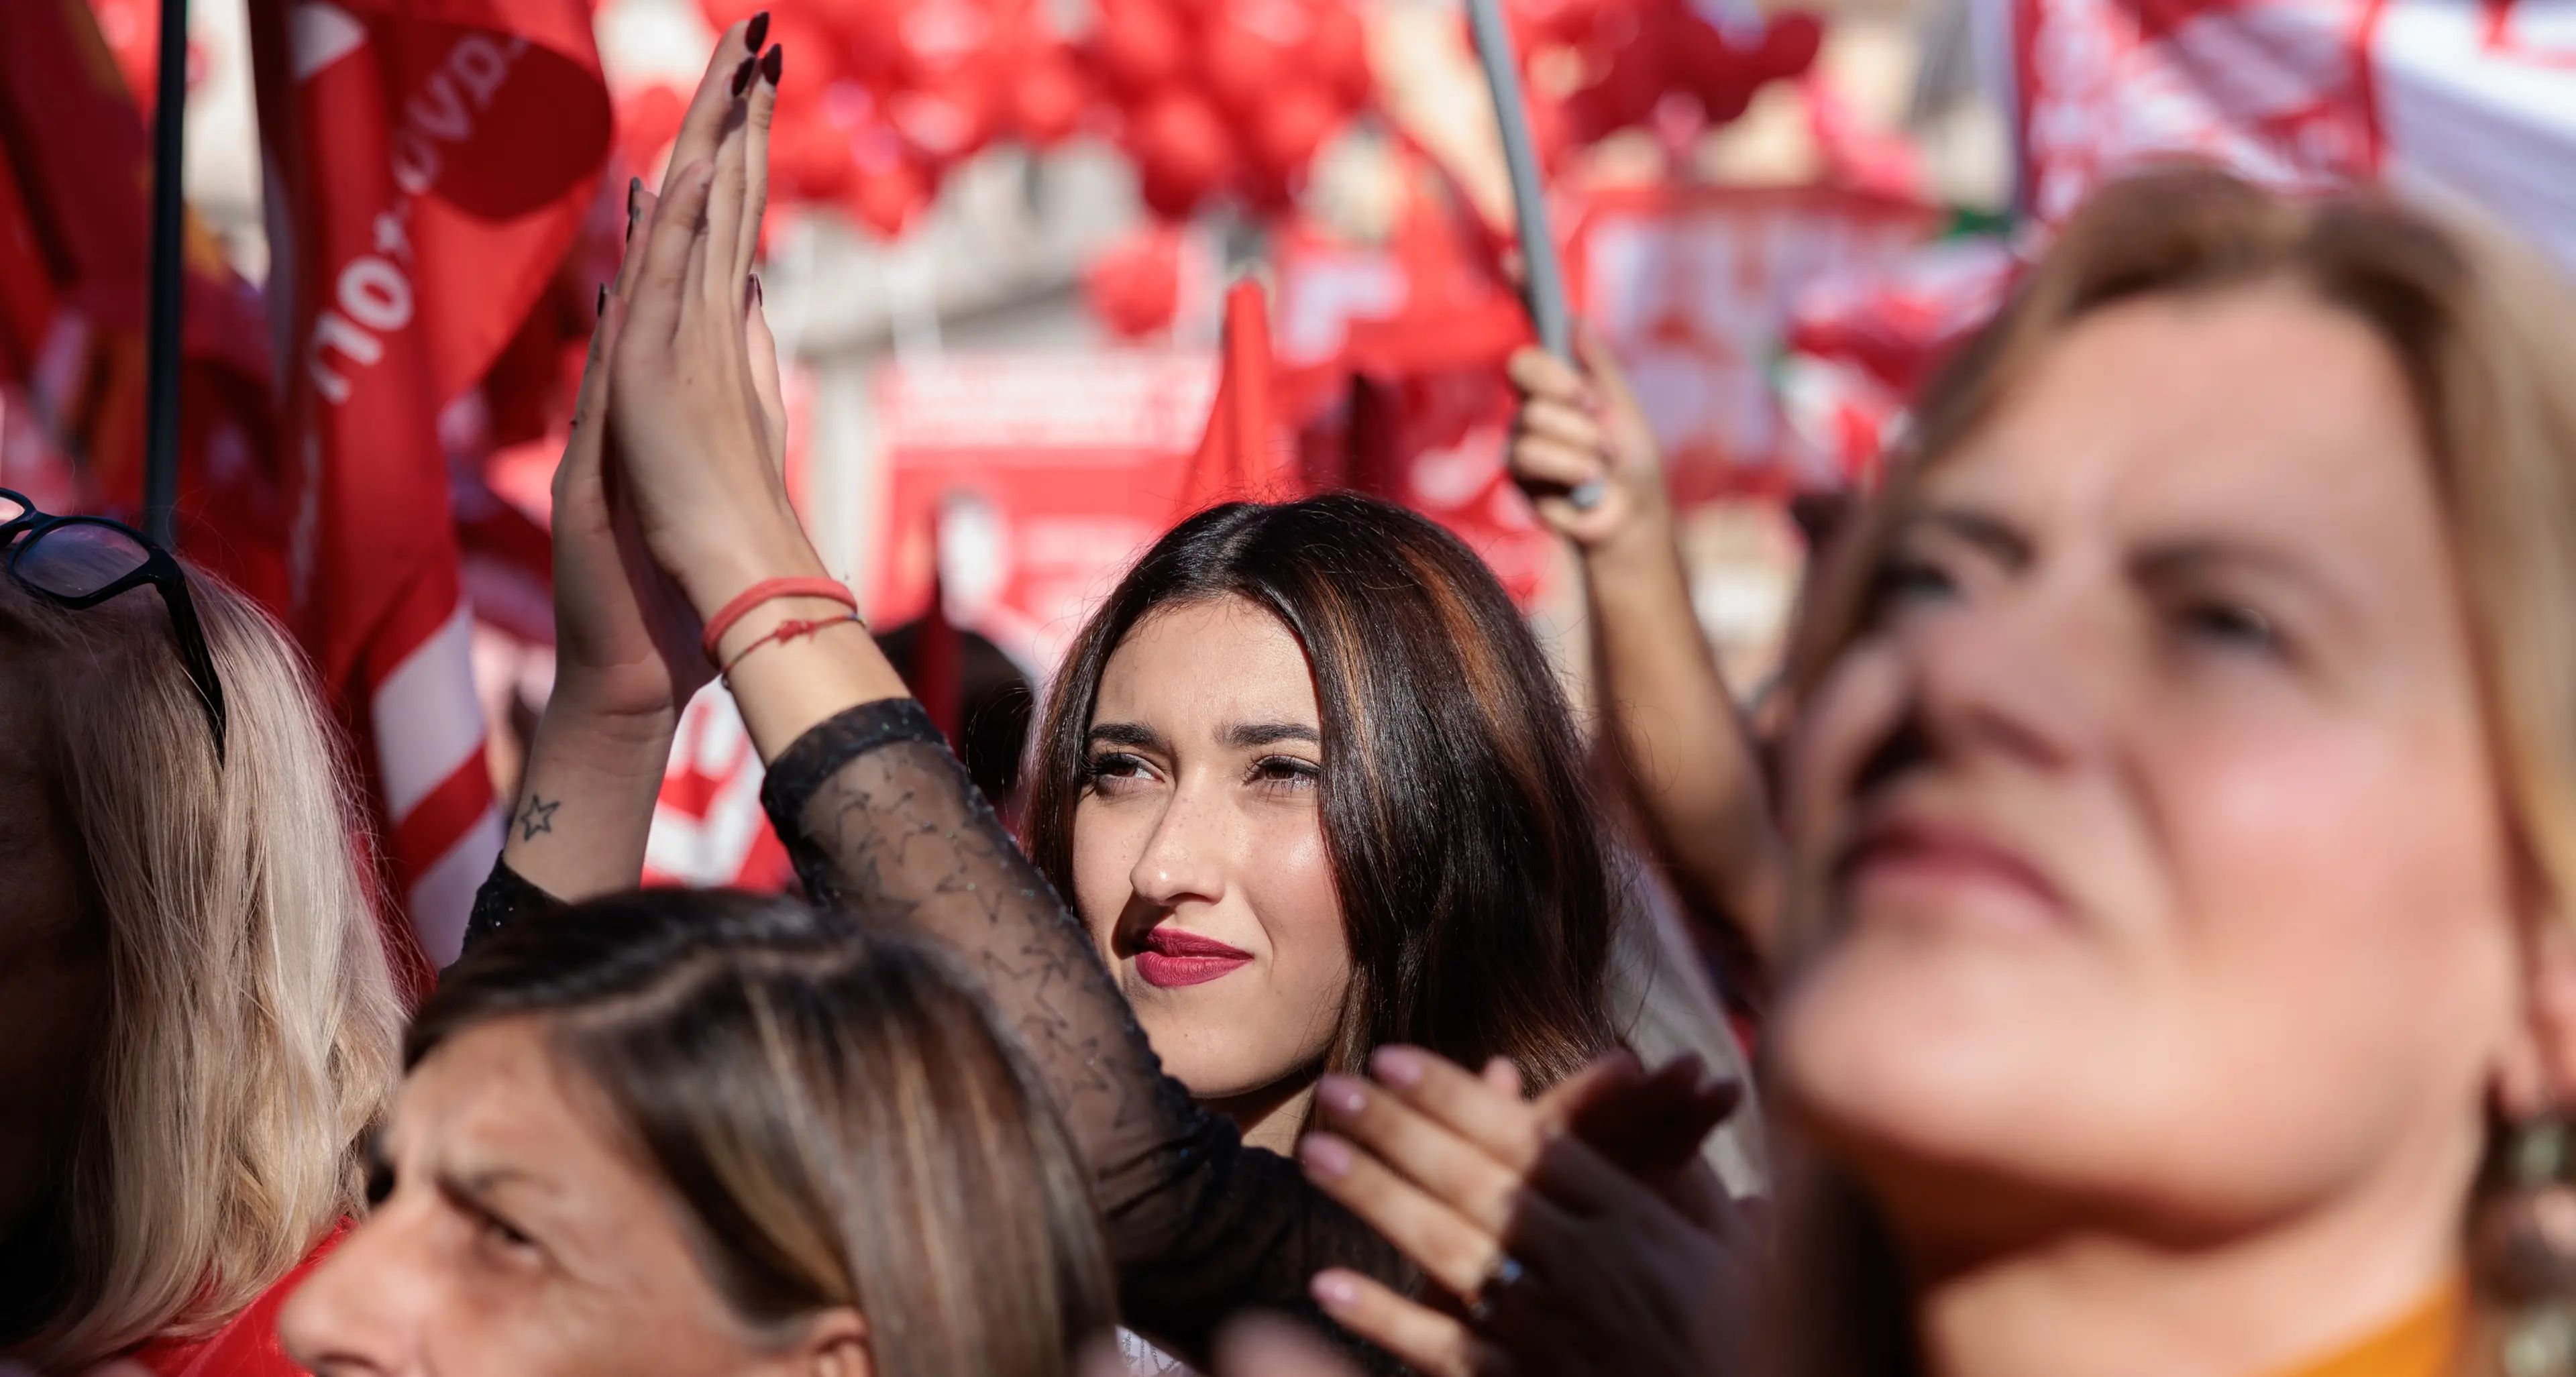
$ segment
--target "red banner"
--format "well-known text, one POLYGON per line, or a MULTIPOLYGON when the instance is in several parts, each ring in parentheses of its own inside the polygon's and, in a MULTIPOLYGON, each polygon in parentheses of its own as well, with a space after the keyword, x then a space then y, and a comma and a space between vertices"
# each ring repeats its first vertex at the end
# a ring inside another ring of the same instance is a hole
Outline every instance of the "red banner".
POLYGON ((362 742, 387 827, 391 862, 425 955, 440 963, 456 954, 467 909, 500 841, 469 662, 470 620, 461 599, 441 411, 480 379, 536 299, 577 230, 610 142, 609 106, 583 0, 255 0, 251 21, 272 192, 272 309, 283 314, 292 605, 297 625, 362 742))

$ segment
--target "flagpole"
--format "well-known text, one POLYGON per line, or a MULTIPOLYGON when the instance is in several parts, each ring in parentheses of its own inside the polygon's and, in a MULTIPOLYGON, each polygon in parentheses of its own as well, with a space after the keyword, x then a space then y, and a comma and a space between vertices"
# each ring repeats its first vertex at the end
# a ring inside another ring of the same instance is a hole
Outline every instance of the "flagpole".
MULTIPOLYGON (((1544 184, 1528 124, 1516 59, 1499 0, 1466 0, 1474 42, 1495 107, 1514 208, 1524 276, 1523 295, 1540 346, 1561 358, 1573 362, 1572 332, 1563 279, 1547 215, 1544 184)), ((1575 488, 1567 495, 1576 507, 1589 509, 1604 495, 1601 480, 1594 479, 1575 488)))
POLYGON ((166 548, 175 545, 174 512, 178 494, 183 273, 183 165, 187 15, 186 0, 162 0, 154 120, 146 433, 143 500, 146 534, 166 548))

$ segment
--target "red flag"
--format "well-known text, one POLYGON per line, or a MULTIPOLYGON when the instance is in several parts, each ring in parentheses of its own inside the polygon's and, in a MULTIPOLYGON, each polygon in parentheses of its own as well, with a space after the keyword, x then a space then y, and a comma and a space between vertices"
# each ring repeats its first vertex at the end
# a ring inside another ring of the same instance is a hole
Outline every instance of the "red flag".
POLYGON ((538 297, 579 227, 610 142, 610 107, 582 0, 254 0, 251 17, 262 129, 272 188, 272 309, 280 314, 291 520, 290 565, 295 622, 360 741, 386 825, 391 865, 423 954, 438 963, 455 956, 470 901, 501 839, 469 664, 470 619, 460 594, 457 540, 439 423, 444 408, 478 382, 538 297))
POLYGON ((1258 281, 1245 277, 1230 288, 1225 301, 1221 370, 1205 431, 1187 467, 1175 514, 1182 517, 1222 502, 1236 500, 1275 500, 1292 495, 1295 487, 1288 461, 1293 461, 1293 440, 1285 431, 1275 401, 1275 373, 1265 294, 1258 281))

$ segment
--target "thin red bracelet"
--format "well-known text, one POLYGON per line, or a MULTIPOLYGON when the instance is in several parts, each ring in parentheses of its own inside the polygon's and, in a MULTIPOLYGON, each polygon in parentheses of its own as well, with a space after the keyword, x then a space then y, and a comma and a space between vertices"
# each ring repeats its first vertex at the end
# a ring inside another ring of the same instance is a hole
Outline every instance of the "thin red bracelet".
POLYGON ((818 619, 788 619, 746 646, 720 667, 720 674, 727 676, 752 652, 772 642, 784 643, 810 635, 826 627, 848 622, 866 626, 865 620, 854 612, 837 616, 818 619))
POLYGON ((718 660, 720 638, 754 608, 769 601, 787 597, 812 597, 830 600, 857 612, 857 601, 846 586, 834 579, 817 577, 788 577, 762 580, 727 603, 706 622, 702 636, 701 651, 711 663, 718 660))

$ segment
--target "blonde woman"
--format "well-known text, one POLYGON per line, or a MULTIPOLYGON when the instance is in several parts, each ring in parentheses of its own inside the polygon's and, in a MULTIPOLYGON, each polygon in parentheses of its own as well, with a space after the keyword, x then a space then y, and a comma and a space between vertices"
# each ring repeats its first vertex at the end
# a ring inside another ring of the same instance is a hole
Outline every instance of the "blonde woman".
POLYGON ((409 1074, 383 1138, 373 1211, 289 1303, 282 1327, 289 1349, 319 1377, 457 1373, 510 1377, 632 1372, 667 1377, 1067 1377, 1076 1343, 1114 1321, 1113 1283, 1081 1167, 1041 1088, 965 979, 929 949, 787 901, 721 892, 649 891, 530 916, 482 943, 447 974, 408 1034, 409 1074))
POLYGON ((0 1359, 71 1373, 124 1354, 151 1371, 291 1372, 270 1334, 281 1285, 362 1205, 358 1148, 393 1087, 401 1013, 358 864, 357 813, 299 652, 247 601, 111 522, 46 517, 14 493, 0 496, 0 1030, 0 1359))
MULTIPOLYGON (((2175 172, 2111 189, 2083 213, 1921 407, 1916 453, 1818 587, 1792 673, 1801 706, 1786 813, 1800 888, 1768 1083, 1812 1147, 1810 1185, 1787 1217, 1788 1268, 1757 1370, 1801 1374, 2560 1374, 2571 1362, 2568 1106, 2576 1089, 2576 308, 2551 274, 2508 246, 2365 196, 2290 201, 2211 173, 2175 172)), ((1317 1177, 1485 1311, 1474 1330, 1348 1276, 1322 1279, 1336 1316, 1443 1373, 1556 1351, 1613 1351, 1619 1306, 1663 1317, 1627 1372, 1702 1370, 1720 1355, 1707 1263, 1668 1197, 1617 1178, 1455 1069, 1417 1059, 1357 1097, 1338 1134, 1367 1150, 1317 1177)))

